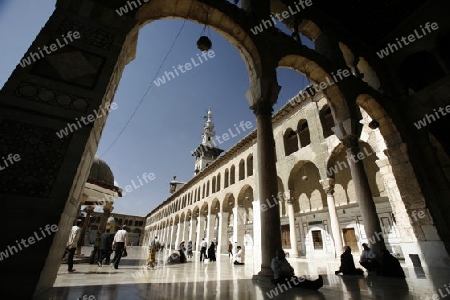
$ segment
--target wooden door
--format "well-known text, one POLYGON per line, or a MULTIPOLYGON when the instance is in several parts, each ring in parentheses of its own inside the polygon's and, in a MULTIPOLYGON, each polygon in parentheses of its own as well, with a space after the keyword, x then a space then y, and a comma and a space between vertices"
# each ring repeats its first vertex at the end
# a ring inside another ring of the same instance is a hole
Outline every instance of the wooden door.
POLYGON ((347 246, 350 246, 352 252, 359 252, 357 241, 354 228, 345 228, 347 229, 343 229, 344 244, 347 246))

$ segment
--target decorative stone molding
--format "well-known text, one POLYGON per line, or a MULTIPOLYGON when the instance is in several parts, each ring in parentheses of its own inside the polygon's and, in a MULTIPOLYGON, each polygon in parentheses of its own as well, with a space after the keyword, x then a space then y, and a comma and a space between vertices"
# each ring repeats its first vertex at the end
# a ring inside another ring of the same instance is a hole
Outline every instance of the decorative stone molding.
POLYGON ((16 153, 20 155, 21 159, 17 164, 17 168, 13 165, 0 172, 0 193, 38 197, 47 197, 50 195, 52 188, 60 169, 69 146, 70 138, 59 139, 53 129, 41 127, 34 125, 16 122, 9 120, 4 120, 0 122, 0 152, 7 153, 16 153))
POLYGON ((41 86, 28 82, 21 82, 15 91, 14 94, 19 97, 30 100, 46 104, 61 107, 70 110, 86 113, 91 103, 91 99, 83 98, 78 96, 65 93, 59 91, 54 89, 49 89, 43 86, 41 86))
POLYGON ((72 19, 66 18, 61 23, 57 30, 58 33, 64 34, 70 31, 78 31, 81 37, 80 41, 87 44, 97 47, 101 49, 109 50, 113 44, 114 40, 114 34, 101 30, 85 23, 82 23, 72 19))

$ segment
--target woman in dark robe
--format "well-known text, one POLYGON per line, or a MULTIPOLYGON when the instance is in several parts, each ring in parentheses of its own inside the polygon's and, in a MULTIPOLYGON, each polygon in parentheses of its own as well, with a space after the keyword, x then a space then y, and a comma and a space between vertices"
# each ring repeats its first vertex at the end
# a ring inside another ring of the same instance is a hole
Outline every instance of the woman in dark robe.
POLYGON ((351 253, 351 249, 349 246, 345 246, 343 254, 341 254, 341 265, 338 271, 334 272, 337 276, 340 272, 344 275, 363 275, 363 272, 364 273, 362 269, 356 269, 354 263, 353 257, 351 253))
POLYGON ((397 258, 396 258, 390 254, 388 250, 382 250, 382 255, 381 266, 377 274, 380 276, 392 277, 405 278, 405 274, 397 258))
POLYGON ((215 250, 215 246, 214 242, 211 242, 211 244, 209 248, 208 249, 208 257, 210 261, 216 261, 215 250))

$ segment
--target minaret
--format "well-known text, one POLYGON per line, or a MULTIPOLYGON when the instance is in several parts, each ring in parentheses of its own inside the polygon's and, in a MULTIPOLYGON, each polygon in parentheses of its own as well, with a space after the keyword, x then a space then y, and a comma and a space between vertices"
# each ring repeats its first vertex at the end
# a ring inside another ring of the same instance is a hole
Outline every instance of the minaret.
POLYGON ((195 167, 194 172, 194 176, 201 172, 213 162, 213 161, 224 151, 216 147, 215 137, 214 124, 212 121, 212 114, 211 109, 209 109, 205 118, 207 119, 206 123, 205 123, 202 135, 202 142, 191 155, 196 157, 195 167))

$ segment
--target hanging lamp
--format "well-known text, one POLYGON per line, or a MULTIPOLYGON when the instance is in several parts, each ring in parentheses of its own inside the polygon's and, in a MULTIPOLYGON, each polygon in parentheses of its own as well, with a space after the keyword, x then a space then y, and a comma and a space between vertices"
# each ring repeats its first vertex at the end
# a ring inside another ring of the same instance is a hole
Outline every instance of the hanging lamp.
POLYGON ((202 51, 207 51, 211 49, 212 45, 212 43, 208 36, 203 35, 198 39, 197 44, 198 49, 202 51))
POLYGON ((205 24, 200 37, 197 41, 197 46, 199 50, 203 51, 207 51, 211 49, 212 45, 212 43, 210 39, 206 34, 206 30, 208 21, 209 14, 209 10, 211 3, 208 4, 206 19, 205 24))

